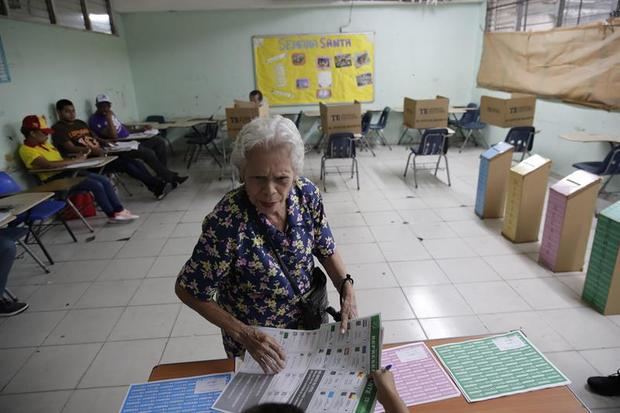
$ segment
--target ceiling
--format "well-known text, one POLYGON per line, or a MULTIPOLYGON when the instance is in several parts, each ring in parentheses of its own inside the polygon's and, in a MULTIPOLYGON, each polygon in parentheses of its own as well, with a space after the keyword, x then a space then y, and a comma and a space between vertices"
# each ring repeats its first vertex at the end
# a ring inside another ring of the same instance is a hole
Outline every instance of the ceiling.
MULTIPOLYGON (((122 13, 140 12, 175 11, 216 10, 247 9, 284 8, 328 6, 330 7, 347 6, 351 4, 351 0, 113 0, 113 6, 116 11, 122 13)), ((420 3, 426 4, 427 1, 434 4, 435 0, 352 0, 365 5, 388 4, 417 5, 420 3)), ((479 2, 482 0, 439 0, 440 3, 445 1, 453 3, 466 2, 479 2)))

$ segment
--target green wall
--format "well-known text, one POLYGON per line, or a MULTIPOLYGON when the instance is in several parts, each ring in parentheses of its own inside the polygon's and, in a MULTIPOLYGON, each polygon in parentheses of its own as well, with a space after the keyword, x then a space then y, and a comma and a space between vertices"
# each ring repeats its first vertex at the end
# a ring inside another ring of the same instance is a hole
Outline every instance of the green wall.
POLYGON ((79 117, 84 119, 91 113, 95 94, 106 93, 115 101, 114 110, 128 118, 135 118, 137 111, 134 89, 125 40, 120 37, 75 30, 42 24, 22 22, 0 18, 0 33, 12 79, 11 83, 0 83, 0 169, 12 172, 22 164, 11 160, 22 137, 19 131, 22 118, 29 114, 43 114, 52 124, 55 118, 54 103, 60 98, 68 98, 74 102, 79 117))

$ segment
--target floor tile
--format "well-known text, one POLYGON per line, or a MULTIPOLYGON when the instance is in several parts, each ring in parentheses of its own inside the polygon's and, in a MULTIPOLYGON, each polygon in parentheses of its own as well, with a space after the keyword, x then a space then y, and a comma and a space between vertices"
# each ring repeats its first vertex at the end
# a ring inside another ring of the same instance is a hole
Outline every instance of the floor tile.
POLYGON ((437 260, 437 263, 448 277, 454 284, 459 283, 476 282, 501 280, 498 274, 482 259, 478 257, 473 257, 469 258, 458 258, 437 260))
POLYGON ((62 413, 107 413, 119 411, 129 387, 121 386, 123 387, 96 388, 90 389, 79 389, 74 391, 64 409, 62 413))
POLYGON ((173 212, 155 212, 149 215, 149 217, 145 220, 144 224, 148 225, 157 224, 175 224, 179 222, 185 213, 186 212, 180 211, 175 211, 173 212))
POLYGON ((542 267, 527 255, 523 254, 512 254, 510 255, 486 256, 482 257, 502 278, 507 279, 535 278, 542 277, 549 277, 553 273, 551 273, 542 267))
MULTIPOLYGON (((401 289, 399 288, 384 288, 386 289, 363 290, 356 290, 356 295, 358 312, 361 317, 381 313, 382 320, 390 320, 413 319, 414 315, 401 289)), ((330 295, 330 303, 338 307, 337 303, 339 302, 337 293, 333 292, 330 295)))
POLYGON ((221 330, 216 326, 205 319, 189 307, 182 305, 182 307, 178 317, 175 322, 171 335, 173 337, 200 335, 214 335, 221 336, 221 330))
POLYGON ((425 240, 448 238, 455 238, 456 236, 455 232, 449 227, 448 223, 440 221, 434 222, 418 222, 411 224, 411 230, 417 238, 421 238, 425 240))
POLYGON ((200 209, 194 209, 186 212, 183 216, 180 221, 182 223, 201 223, 209 212, 209 211, 204 210, 200 209))
POLYGON ((446 222, 452 221, 473 220, 477 220, 478 218, 475 214, 474 209, 469 207, 450 207, 446 208, 439 208, 434 211, 446 222))
POLYGON ((61 413, 63 407, 71 394, 71 391, 56 391, 49 392, 7 395, 0 395, 0 410, 4 413, 61 413))
MULTIPOLYGON (((422 223, 437 222, 441 221, 441 218, 434 212, 430 209, 422 209, 418 210, 403 210, 399 211, 399 216, 400 214, 402 220, 407 222, 413 225, 422 223)), ((421 198, 424 199, 424 197, 421 198)))
POLYGON ((110 260, 90 260, 88 261, 74 261, 60 262, 51 267, 52 271, 48 281, 50 283, 63 283, 86 282, 94 281, 102 272, 110 262, 110 260))
POLYGON ((133 239, 127 242, 120 251, 117 256, 119 258, 142 257, 157 257, 166 242, 166 238, 158 239, 153 239, 149 238, 147 239, 133 239))
POLYGON ((44 311, 69 309, 75 305, 80 298, 92 283, 69 283, 63 284, 43 285, 29 298, 28 302, 30 305, 30 311, 44 311))
POLYGON ((537 310, 576 307, 584 306, 578 296, 572 290, 555 278, 544 278, 542 279, 535 279, 513 280, 507 281, 513 288, 531 307, 537 310))
POLYGON ((491 333, 501 333, 521 329, 533 344, 540 350, 544 352, 573 350, 571 345, 555 331, 551 327, 537 312, 532 311, 528 312, 505 313, 493 314, 482 314, 478 316, 491 333))
POLYGON ((35 348, 19 348, 17 349, 8 349, 0 350, 0 364, 2 367, 0 370, 0 391, 2 391, 12 378, 26 362, 31 355, 35 352, 35 348))
POLYGON ((5 388, 5 392, 28 392, 73 389, 101 348, 102 344, 80 344, 73 345, 41 347, 37 350, 5 388))
POLYGON ((343 258, 345 263, 350 264, 373 263, 384 262, 385 259, 377 243, 364 243, 362 244, 348 244, 336 246, 343 258))
POLYGON ((185 362, 202 360, 223 359, 227 357, 222 343, 222 337, 219 335, 209 335, 207 336, 171 337, 166 346, 162 359, 162 363, 185 362))
POLYGON ((375 241, 373 236, 368 227, 364 226, 360 227, 337 227, 332 229, 333 234, 334 238, 338 245, 348 244, 367 243, 371 243, 375 241))
POLYGON ((379 242, 384 242, 403 241, 408 240, 412 241, 417 239, 415 235, 411 230, 411 226, 409 224, 397 225, 389 224, 391 225, 379 225, 371 226, 370 229, 373 235, 375 240, 379 242))
POLYGON ((342 227, 363 226, 367 225, 361 213, 351 213, 347 214, 328 214, 327 217, 330 227, 334 228, 338 227, 342 227))
POLYGON ((619 346, 615 348, 580 351, 581 356, 589 362, 594 368, 598 370, 599 374, 605 376, 616 373, 619 368, 620 370, 620 342, 619 346))
POLYGON ((527 311, 532 309, 505 281, 495 281, 493 282, 486 282, 457 284, 456 287, 471 307, 476 314, 527 311))
POLYGON ((105 342, 110 332, 119 319, 123 311, 123 307, 114 307, 112 308, 82 309, 77 309, 71 310, 46 339, 44 343, 46 345, 71 344, 84 343, 105 342))
POLYGON ((457 317, 429 318, 419 320, 421 325, 429 339, 435 339, 451 337, 458 337, 479 335, 488 333, 488 330, 476 316, 461 316, 457 317))
POLYGON ((404 210, 429 209, 429 207, 420 197, 416 197, 413 195, 408 195, 408 197, 389 198, 389 201, 392 205, 397 211, 404 210))
POLYGON ((122 315, 114 327, 109 337, 109 341, 118 341, 136 339, 165 338, 169 337, 174 323, 180 310, 181 304, 169 304, 165 305, 158 305, 127 307, 122 315))
POLYGON ((146 381, 153 367, 159 363, 167 339, 154 339, 150 340, 142 340, 111 342, 105 344, 78 385, 79 388, 84 388, 127 385, 146 381), (126 362, 131 359, 131 363, 126 362))
POLYGON ((422 243, 416 239, 417 240, 408 240, 385 242, 379 242, 379 245, 385 257, 388 262, 418 260, 422 260, 431 258, 426 249, 424 248, 422 243))
POLYGON ((367 225, 372 226, 377 226, 398 224, 402 224, 403 220, 399 214, 395 211, 384 211, 380 212, 371 212, 361 213, 367 225))
POLYGON ((155 261, 155 258, 151 257, 141 257, 135 258, 115 259, 109 263, 98 278, 98 281, 108 280, 131 279, 139 279, 144 278, 155 261))
POLYGON ((557 279, 563 283, 576 293, 580 298, 583 292, 583 288, 585 281, 586 275, 582 273, 573 273, 575 274, 557 276, 557 279))
POLYGON ((354 202, 357 204, 357 209, 364 213, 365 212, 385 211, 389 211, 393 209, 392 204, 386 199, 373 199, 365 198, 363 199, 358 199, 354 202))
POLYGON ((382 321, 382 327, 384 328, 383 339, 383 344, 406 343, 413 341, 418 341, 425 340, 426 336, 418 320, 413 319, 409 320, 382 321))
POLYGON ((436 259, 447 258, 474 257, 478 255, 461 239, 455 238, 448 238, 446 239, 438 239, 424 240, 423 244, 431 256, 436 259))
POLYGON ((411 286, 416 286, 442 284, 449 284, 450 281, 438 266, 434 260, 422 260, 420 261, 413 261, 391 262, 390 265, 400 286, 404 287, 411 286))
MULTIPOLYGON (((355 264, 347 265, 347 271, 351 274, 355 281, 355 290, 365 289, 398 287, 398 284, 388 264, 384 262, 382 263, 375 263, 355 264)), ((328 289, 335 289, 332 283, 328 279, 328 289)))
POLYGON ((333 214, 348 214, 353 213, 360 212, 358 207, 356 203, 351 199, 343 201, 337 202, 331 202, 325 203, 325 213, 329 216, 333 214))
POLYGON ((450 227, 458 236, 463 238, 468 237, 483 237, 495 235, 496 233, 494 229, 489 227, 484 224, 484 221, 478 220, 466 219, 468 220, 454 221, 447 222, 450 227))
POLYGON ((138 228, 131 238, 131 241, 145 240, 152 239, 166 239, 171 236, 177 225, 176 223, 151 223, 149 224, 145 224, 138 228))
POLYGON ((175 277, 178 275, 185 264, 190 257, 190 255, 172 255, 170 256, 161 256, 156 258, 155 262, 149 271, 147 277, 175 277))
POLYGON ((407 287, 402 289, 412 307, 417 318, 424 318, 443 317, 472 314, 471 308, 460 295, 458 290, 453 285, 435 285, 431 286, 407 287))
POLYGON ((177 255, 185 255, 191 254, 198 241, 198 236, 194 237, 174 238, 169 238, 159 254, 160 256, 177 255))
POLYGON ((572 345, 575 349, 579 350, 596 349, 608 347, 617 347, 620 342, 620 328, 605 317, 588 308, 573 308, 567 309, 541 311, 540 313, 544 320, 559 334, 572 345))
POLYGON ((463 240, 479 255, 485 257, 485 256, 502 255, 521 252, 508 241, 498 236, 476 236, 474 237, 464 237, 463 240))
POLYGON ((4 321, 0 326, 0 348, 36 346, 40 345, 66 314, 66 311, 36 312, 31 312, 27 311, 4 321))
POLYGON ((174 291, 176 277, 164 277, 160 278, 148 278, 144 280, 132 299, 129 304, 132 305, 144 305, 170 303, 179 303, 180 301, 174 291))
POLYGON ((126 306, 140 284, 140 280, 116 280, 114 281, 103 281, 93 283, 86 291, 75 306, 77 308, 111 307, 126 306))
POLYGON ((196 225, 193 223, 178 223, 175 228, 171 235, 171 237, 175 238, 180 237, 192 237, 197 240, 202 231, 201 225, 196 225))

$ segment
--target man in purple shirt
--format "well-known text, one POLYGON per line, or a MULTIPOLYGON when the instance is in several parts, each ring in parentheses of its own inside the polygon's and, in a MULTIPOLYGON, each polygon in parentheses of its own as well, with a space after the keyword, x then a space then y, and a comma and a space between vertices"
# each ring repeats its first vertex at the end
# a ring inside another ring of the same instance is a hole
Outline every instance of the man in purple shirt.
MULTIPOLYGON (((91 130, 101 138, 111 140, 123 139, 129 137, 131 133, 143 132, 146 128, 142 128, 128 127, 121 122, 111 109, 111 101, 107 95, 101 94, 96 97, 96 112, 89 119, 89 126, 91 130)), ((159 135, 152 138, 140 141, 139 150, 129 152, 130 156, 143 160, 158 176, 168 182, 171 182, 175 186, 186 181, 188 176, 179 176, 177 172, 172 171, 167 168, 167 150, 165 141, 159 135)))

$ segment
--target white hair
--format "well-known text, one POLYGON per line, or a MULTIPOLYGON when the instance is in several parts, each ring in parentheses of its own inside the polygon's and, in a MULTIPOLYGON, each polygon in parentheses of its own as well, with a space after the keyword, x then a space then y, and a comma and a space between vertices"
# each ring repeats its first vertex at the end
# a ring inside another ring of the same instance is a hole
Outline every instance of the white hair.
POLYGON ((234 144, 231 156, 231 162, 241 178, 247 161, 246 156, 254 147, 261 146, 268 150, 278 146, 289 145, 291 150, 290 154, 292 167, 296 175, 300 175, 303 171, 304 157, 304 144, 299 132, 294 123, 289 119, 277 115, 272 117, 260 117, 254 119, 243 127, 237 136, 234 144))

